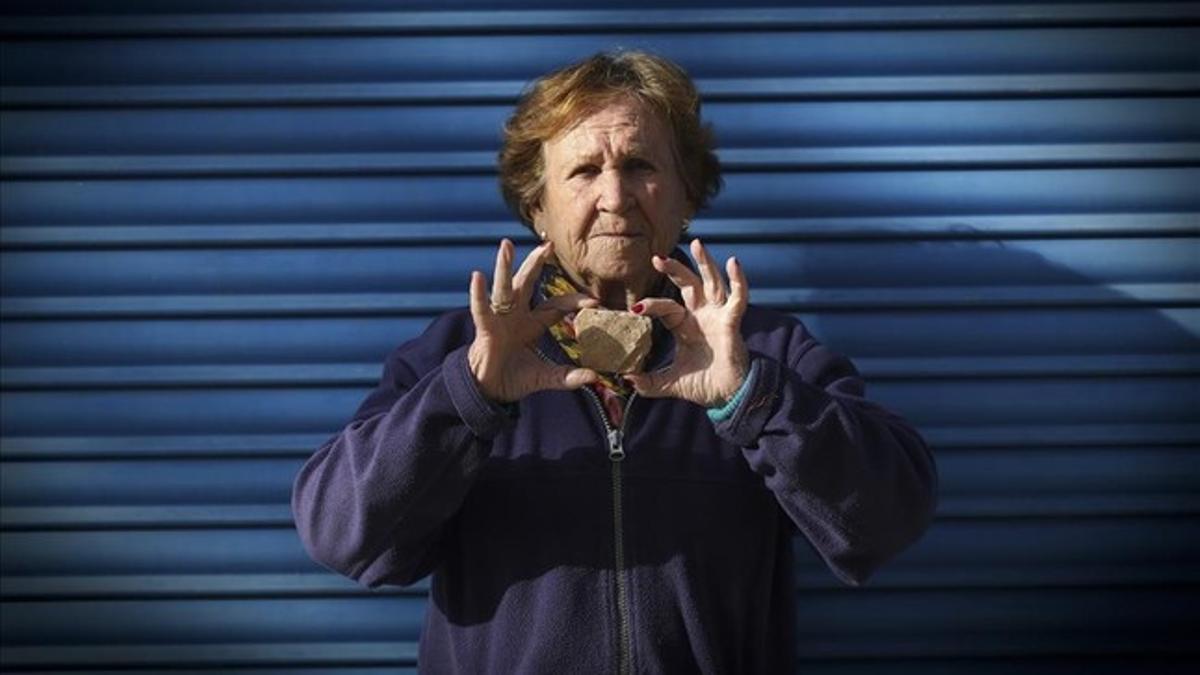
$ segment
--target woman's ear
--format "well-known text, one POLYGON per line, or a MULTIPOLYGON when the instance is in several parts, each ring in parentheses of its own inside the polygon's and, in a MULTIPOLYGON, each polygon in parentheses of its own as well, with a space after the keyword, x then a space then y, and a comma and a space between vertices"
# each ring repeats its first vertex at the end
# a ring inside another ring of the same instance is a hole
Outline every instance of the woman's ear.
POLYGON ((525 215, 529 222, 529 226, 542 241, 546 240, 545 229, 541 222, 543 212, 539 203, 534 203, 527 206, 524 211, 525 215))
POLYGON ((547 231, 542 222, 542 211, 535 206, 529 209, 528 214, 530 222, 529 226, 537 238, 542 242, 547 241, 548 235, 547 231))
POLYGON ((687 210, 685 212, 680 225, 678 239, 678 243, 681 244, 685 242, 690 235, 689 228, 696 209, 689 203, 687 210))

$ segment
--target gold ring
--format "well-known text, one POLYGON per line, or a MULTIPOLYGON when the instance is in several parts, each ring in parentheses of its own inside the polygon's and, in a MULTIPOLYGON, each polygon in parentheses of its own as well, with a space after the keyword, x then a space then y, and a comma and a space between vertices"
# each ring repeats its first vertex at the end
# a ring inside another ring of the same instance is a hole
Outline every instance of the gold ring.
POLYGON ((490 305, 493 312, 501 315, 510 313, 514 307, 514 303, 511 301, 501 303, 491 302, 490 305))

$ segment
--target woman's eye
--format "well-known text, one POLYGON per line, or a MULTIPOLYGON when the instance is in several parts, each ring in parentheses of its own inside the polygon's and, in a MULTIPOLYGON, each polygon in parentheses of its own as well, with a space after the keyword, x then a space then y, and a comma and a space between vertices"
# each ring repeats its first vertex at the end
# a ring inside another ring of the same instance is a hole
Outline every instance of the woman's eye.
POLYGON ((584 176, 593 176, 599 173, 599 167, 592 165, 582 165, 572 170, 569 177, 584 176))
POLYGON ((626 163, 627 170, 636 171, 654 171, 654 166, 649 161, 639 158, 631 158, 626 163))

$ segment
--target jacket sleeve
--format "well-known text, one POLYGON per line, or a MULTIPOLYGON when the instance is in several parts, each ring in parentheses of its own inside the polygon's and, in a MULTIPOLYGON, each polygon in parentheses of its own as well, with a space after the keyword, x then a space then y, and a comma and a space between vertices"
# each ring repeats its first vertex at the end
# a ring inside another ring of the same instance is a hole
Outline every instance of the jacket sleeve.
POLYGON ((294 481, 292 509, 298 534, 310 556, 322 565, 371 587, 386 584, 408 585, 428 574, 437 565, 443 527, 460 507, 477 473, 491 449, 491 439, 509 422, 506 412, 480 394, 465 359, 469 341, 462 319, 450 315, 437 319, 422 336, 398 348, 388 357, 380 384, 365 400, 351 422, 310 457, 294 481))
POLYGON ((797 528, 811 543, 834 574, 845 583, 860 586, 888 560, 916 541, 930 524, 935 509, 938 477, 934 457, 918 432, 901 417, 866 399, 864 382, 851 362, 818 343, 799 322, 792 324, 785 353, 777 357, 751 350, 753 379, 744 398, 729 417, 716 423, 717 434, 740 447, 752 470, 761 475, 797 528))

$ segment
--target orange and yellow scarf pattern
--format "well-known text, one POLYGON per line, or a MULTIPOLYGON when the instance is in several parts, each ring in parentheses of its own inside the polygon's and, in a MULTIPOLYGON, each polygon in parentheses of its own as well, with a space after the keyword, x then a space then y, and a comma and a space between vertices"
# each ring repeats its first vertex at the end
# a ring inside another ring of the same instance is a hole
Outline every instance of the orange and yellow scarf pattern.
MULTIPOLYGON (((599 395, 611 423, 615 426, 620 426, 626 404, 633 390, 616 373, 599 373, 600 381, 591 387, 599 395)), ((551 326, 549 330, 559 346, 572 362, 578 365, 580 361, 580 351, 573 323, 574 313, 566 315, 563 320, 551 326)), ((557 297, 580 292, 559 268, 548 265, 544 269, 542 279, 542 290, 546 297, 557 297)))

